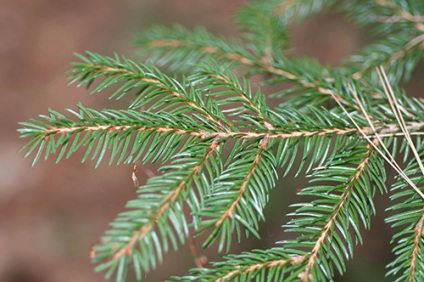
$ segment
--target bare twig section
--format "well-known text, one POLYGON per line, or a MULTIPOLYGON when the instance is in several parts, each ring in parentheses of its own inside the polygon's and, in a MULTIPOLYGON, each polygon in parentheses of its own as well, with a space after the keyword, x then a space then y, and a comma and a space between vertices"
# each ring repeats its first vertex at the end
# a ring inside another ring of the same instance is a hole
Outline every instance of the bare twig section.
POLYGON ((417 259, 418 254, 420 245, 420 240, 424 230, 423 227, 424 216, 424 212, 423 210, 423 214, 418 222, 415 227, 416 234, 414 238, 414 246, 412 254, 411 253, 412 256, 410 268, 410 276, 408 280, 409 282, 414 280, 414 276, 416 271, 416 266, 418 262, 417 259))
POLYGON ((236 60, 245 65, 252 65, 254 62, 252 60, 242 56, 240 54, 234 53, 229 53, 225 55, 223 55, 223 56, 229 59, 236 60))
MULTIPOLYGON (((366 165, 373 154, 375 150, 368 144, 368 152, 366 156, 362 159, 356 169, 356 172, 350 178, 346 186, 345 187, 344 192, 340 195, 338 204, 334 209, 333 213, 329 220, 327 221, 323 231, 322 231, 320 236, 315 243, 310 255, 308 261, 305 272, 302 276, 304 281, 309 281, 312 274, 312 269, 315 263, 315 261, 321 248, 325 241, 328 237, 331 229, 339 214, 341 210, 345 204, 354 187, 355 182, 359 179, 366 165)), ((378 145, 379 141, 375 138, 372 142, 376 146, 378 145)))
POLYGON ((249 266, 244 267, 240 266, 234 266, 235 270, 229 272, 224 276, 213 281, 216 282, 222 282, 227 281, 233 277, 233 276, 241 273, 245 273, 246 274, 255 270, 261 269, 264 268, 269 268, 278 266, 282 266, 286 264, 298 264, 302 262, 304 258, 305 257, 301 255, 298 255, 291 257, 288 259, 283 259, 263 262, 263 263, 254 264, 249 266))
MULTIPOLYGON (((382 134, 378 133, 379 137, 383 137, 384 139, 384 137, 399 136, 404 136, 404 133, 403 132, 400 132, 396 133, 392 133, 382 134)), ((417 132, 411 132, 408 134, 413 135, 421 135, 419 136, 423 135, 424 137, 424 132, 420 131, 415 131, 417 132)))
POLYGON ((114 254, 107 258, 107 260, 115 260, 121 257, 126 254, 130 255, 134 246, 137 241, 143 238, 153 229, 156 222, 158 220, 162 217, 166 210, 170 208, 172 204, 178 197, 184 189, 189 181, 199 172, 203 164, 205 163, 215 150, 219 148, 219 141, 213 141, 209 146, 208 151, 204 154, 203 158, 198 165, 194 166, 189 176, 178 184, 176 188, 169 192, 169 194, 161 201, 161 205, 156 211, 155 215, 148 223, 144 225, 131 237, 129 241, 117 250, 114 254))
MULTIPOLYGON (((385 123, 384 128, 380 127, 376 127, 375 130, 378 134, 380 137, 391 136, 404 136, 405 134, 406 133, 402 132, 400 126, 397 124, 386 124, 385 123)), ((422 122, 408 122, 404 127, 408 133, 408 134, 413 135, 420 135, 423 134, 417 130, 422 129, 424 125, 424 121, 420 121, 422 122)), ((373 131, 371 127, 367 129, 373 131)), ((363 131, 367 132, 366 130, 363 131)))

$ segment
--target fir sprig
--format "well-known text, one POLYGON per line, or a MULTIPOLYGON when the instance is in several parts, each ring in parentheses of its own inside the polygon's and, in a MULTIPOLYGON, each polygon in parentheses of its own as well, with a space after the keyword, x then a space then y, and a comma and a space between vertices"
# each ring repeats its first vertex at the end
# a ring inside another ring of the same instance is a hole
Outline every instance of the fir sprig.
POLYGON ((235 20, 242 26, 239 39, 214 35, 199 27, 192 31, 179 26, 168 28, 157 27, 139 36, 141 63, 120 56, 108 57, 89 52, 79 56, 70 72, 71 83, 92 87, 91 93, 107 93, 111 99, 129 99, 127 108, 95 110, 78 104, 76 110, 68 109, 66 115, 50 109, 48 114, 21 124, 20 134, 31 140, 21 149, 35 156, 32 164, 55 153, 57 162, 78 150, 84 152, 82 161, 92 158, 97 166, 108 156, 110 163, 161 162, 160 172, 138 188, 136 198, 128 202, 125 211, 118 215, 91 253, 96 269, 123 282, 131 268, 138 280, 162 262, 164 254, 189 240, 191 229, 197 234, 204 234, 203 247, 207 248, 216 243, 219 250, 228 253, 234 236, 242 241, 242 235, 259 237, 259 222, 265 220, 264 211, 278 178, 286 176, 290 171, 310 177, 310 184, 297 192, 304 199, 293 205, 285 231, 295 234, 290 239, 278 241, 278 247, 224 256, 222 261, 190 270, 187 275, 175 279, 203 281, 293 281, 332 281, 336 271, 342 275, 346 269, 346 261, 352 258, 355 245, 363 243, 362 228, 371 229, 371 217, 375 214, 374 197, 389 195, 392 201, 389 210, 396 212, 385 219, 397 230, 393 238, 395 259, 389 266, 388 275, 395 275, 399 281, 419 281, 423 279, 423 192, 422 140, 424 125, 424 105, 421 100, 407 97, 395 84, 402 79, 407 80, 423 56, 424 6, 420 1, 346 1, 335 6, 335 1, 251 1, 235 15, 235 20), (324 67, 313 59, 291 57, 288 23, 302 22, 314 14, 336 6, 358 24, 374 26, 373 32, 383 38, 351 56, 341 68, 324 67), (271 94, 282 102, 274 107, 267 103, 262 86, 289 81, 289 86, 271 94), (385 160, 401 177, 389 190, 386 186, 385 160), (407 167, 402 169, 394 157, 401 152, 407 167), (260 84, 251 84, 251 75, 262 75, 260 84), (178 73, 178 80, 157 67, 178 73))

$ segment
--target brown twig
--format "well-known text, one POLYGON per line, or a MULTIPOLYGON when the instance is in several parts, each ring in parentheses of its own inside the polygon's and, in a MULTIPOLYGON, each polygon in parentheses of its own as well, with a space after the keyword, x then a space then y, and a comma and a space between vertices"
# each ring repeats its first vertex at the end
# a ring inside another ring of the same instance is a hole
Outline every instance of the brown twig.
POLYGON ((189 234, 187 238, 187 242, 191 253, 195 263, 196 267, 201 268, 203 268, 205 264, 206 264, 208 260, 206 256, 202 255, 198 255, 194 238, 189 234))
MULTIPOLYGON (((367 140, 369 144, 373 146, 375 150, 379 153, 380 156, 384 158, 401 177, 424 199, 424 193, 419 189, 416 186, 408 176, 407 176, 394 159, 382 141, 376 129, 371 121, 370 115, 366 112, 364 106, 351 86, 351 90, 355 97, 357 101, 362 112, 366 118, 375 137, 379 142, 381 146, 387 154, 388 156, 378 148, 365 132, 361 129, 351 115, 337 98, 335 95, 332 95, 334 99, 346 114, 358 130, 363 137, 367 140)), ((400 127, 405 126, 405 124, 400 123, 400 127)), ((405 136, 409 133, 404 132, 405 136)), ((381 82, 384 83, 384 81, 381 82)))
MULTIPOLYGON (((381 137, 400 136, 404 136, 404 132, 397 132, 402 129, 396 124, 385 124, 384 126, 376 127, 374 131, 372 127, 352 128, 336 128, 322 129, 313 131, 299 130, 294 130, 281 132, 274 130, 271 132, 247 132, 235 131, 219 132, 221 131, 214 132, 198 129, 200 130, 188 130, 166 126, 165 127, 153 126, 125 125, 104 125, 86 126, 84 125, 68 127, 52 127, 41 131, 47 136, 52 136, 58 134, 85 131, 107 131, 110 133, 114 131, 124 131, 130 129, 134 129, 134 131, 154 131, 160 133, 172 132, 175 134, 195 136, 201 138, 216 137, 222 139, 234 138, 245 139, 259 138, 278 139, 296 138, 302 136, 308 137, 312 136, 335 135, 344 135, 364 132, 367 136, 375 132, 381 137)), ((422 122, 411 122, 407 123, 405 128, 409 131, 416 131, 409 133, 413 135, 424 135, 424 132, 417 131, 424 127, 424 121, 422 122)))
POLYGON ((409 278, 408 281, 413 281, 416 269, 417 259, 418 254, 419 256, 419 247, 421 238, 423 234, 423 230, 424 212, 423 214, 418 222, 415 227, 415 231, 416 233, 414 239, 414 247, 411 255, 412 257, 411 261, 410 270, 411 273, 409 278))

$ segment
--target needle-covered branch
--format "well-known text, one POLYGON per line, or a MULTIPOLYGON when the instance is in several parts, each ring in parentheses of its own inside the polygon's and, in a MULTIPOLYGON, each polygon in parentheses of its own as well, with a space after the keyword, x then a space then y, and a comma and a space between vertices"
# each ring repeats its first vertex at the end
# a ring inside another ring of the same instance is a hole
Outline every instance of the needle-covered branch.
MULTIPOLYGON (((219 151, 219 142, 213 139, 203 140, 200 144, 196 144, 175 155, 172 164, 161 167, 164 174, 151 178, 146 185, 141 186, 138 191, 139 195, 137 199, 129 201, 127 205, 128 211, 121 213, 111 225, 113 229, 106 232, 100 243, 95 246, 91 254, 93 261, 98 263, 97 270, 107 270, 108 277, 116 270, 118 275, 125 273, 124 269, 128 263, 133 264, 138 279, 142 278, 141 274, 148 271, 162 261, 163 252, 167 252, 170 244, 175 251, 178 247, 178 241, 183 244, 188 234, 188 224, 183 211, 184 202, 190 202, 189 207, 197 207, 199 200, 193 190, 193 188, 200 191, 204 188, 200 184, 207 185, 205 170, 209 171, 218 165, 219 159, 211 156, 219 151)), ((123 274, 120 279, 126 276, 123 274)))
MULTIPOLYGON (((389 266, 388 274, 393 275, 400 281, 424 281, 424 250, 423 229, 424 213, 423 174, 424 102, 410 97, 395 84, 402 79, 406 82, 422 58, 424 49, 424 5, 422 1, 366 0, 339 1, 327 0, 269 0, 250 2, 234 16, 240 27, 240 38, 216 36, 201 28, 191 30, 178 26, 171 28, 154 27, 138 37, 140 63, 121 56, 108 57, 89 52, 79 56, 70 72, 71 83, 86 84, 92 93, 105 93, 109 98, 126 100, 124 108, 97 110, 80 105, 64 114, 51 110, 46 114, 22 123, 19 133, 30 141, 20 149, 34 155, 34 163, 55 153, 57 162, 82 150, 82 161, 92 158, 97 166, 106 158, 111 163, 130 163, 132 168, 132 178, 137 194, 111 224, 111 228, 92 249, 91 256, 97 271, 106 271, 106 278, 114 275, 117 281, 123 281, 133 272, 138 280, 162 263, 164 254, 171 248, 175 250, 195 234, 205 248, 216 244, 219 251, 226 253, 221 261, 207 265, 196 262, 197 267, 177 279, 185 281, 326 281, 334 279, 335 272, 345 273, 347 260, 352 258, 355 245, 365 240, 361 228, 371 229, 371 217, 375 212, 374 199, 379 193, 392 199, 388 210, 394 211, 387 219, 396 232, 392 240, 395 259, 389 266), (357 23, 372 27, 379 41, 369 44, 337 68, 321 65, 316 59, 295 57, 290 38, 291 25, 305 21, 315 14, 336 7, 357 23), (239 243, 244 235, 260 237, 260 221, 265 221, 265 208, 269 201, 281 201, 270 194, 276 189, 287 189, 276 180, 285 177, 293 171, 296 176, 306 175, 311 184, 297 190, 302 199, 297 201, 284 230, 295 234, 279 241, 277 247, 228 255, 234 236, 239 243), (141 186, 136 176, 137 166, 133 163, 161 162, 158 173, 141 186), (391 189, 385 188, 386 170, 384 160, 401 176, 391 189), (263 93, 269 93, 279 100, 278 105, 270 104, 263 93)), ((190 240, 191 252, 196 255, 196 244, 190 240)))

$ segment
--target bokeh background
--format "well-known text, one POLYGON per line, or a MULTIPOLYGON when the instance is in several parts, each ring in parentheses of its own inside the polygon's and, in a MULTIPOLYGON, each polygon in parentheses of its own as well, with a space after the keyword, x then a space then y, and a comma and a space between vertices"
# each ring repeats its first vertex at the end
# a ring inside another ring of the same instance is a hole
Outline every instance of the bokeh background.
MULTIPOLYGON (((46 161, 41 160, 35 167, 31 167, 31 158, 26 159, 17 150, 29 140, 18 139, 18 121, 25 121, 39 114, 46 114, 49 107, 62 113, 64 108, 76 108, 77 101, 97 109, 113 107, 104 95, 88 96, 85 89, 69 86, 65 71, 70 68, 69 62, 76 60, 71 53, 88 50, 109 56, 116 52, 131 58, 136 48, 132 45, 135 33, 157 24, 169 26, 176 22, 190 28, 199 24, 213 32, 237 37, 237 26, 231 22, 231 14, 246 1, 239 0, 129 0, 115 1, 93 0, 0 0, 0 7, 0 249, 0 281, 20 282, 93 281, 104 281, 103 273, 94 273, 89 258, 89 251, 92 244, 96 243, 117 213, 124 210, 125 203, 135 195, 131 177, 132 165, 109 166, 103 163, 97 170, 91 160, 81 164, 82 153, 56 164, 53 157, 46 161)), ((332 12, 312 18, 301 26, 291 27, 296 54, 315 57, 321 62, 336 66, 341 59, 354 52, 369 41, 364 31, 350 23, 339 14, 332 12)), ((383 199, 377 203, 377 218, 373 220, 373 230, 365 232, 365 245, 357 247, 354 260, 348 263, 347 275, 337 281, 357 281, 366 277, 366 281, 384 281, 385 265, 391 260, 390 229, 381 219, 387 202, 383 199)), ((246 239, 239 245, 233 244, 232 252, 272 246, 274 241, 284 239, 281 226, 286 220, 287 205, 295 201, 295 190, 305 184, 303 179, 291 180, 283 179, 277 189, 272 192, 273 203, 267 209, 267 222, 263 223, 262 234, 263 240, 246 239)), ((173 274, 182 276, 194 263, 185 245, 177 252, 171 252, 166 256, 164 264, 146 277, 146 281, 161 281, 173 274)), ((415 74, 407 89, 411 95, 419 95, 419 89, 423 87, 422 71, 415 74)), ((138 178, 143 184, 156 167, 144 167, 139 169, 138 178)), ((218 256, 213 248, 205 252, 211 260, 217 260, 218 256)))

